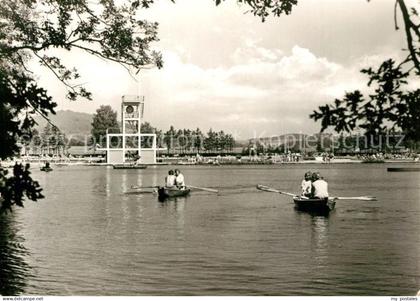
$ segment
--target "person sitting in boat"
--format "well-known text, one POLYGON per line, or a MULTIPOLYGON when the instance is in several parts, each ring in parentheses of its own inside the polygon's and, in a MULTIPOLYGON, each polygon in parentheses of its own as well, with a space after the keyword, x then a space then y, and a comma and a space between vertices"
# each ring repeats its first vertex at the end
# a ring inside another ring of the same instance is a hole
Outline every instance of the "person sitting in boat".
POLYGON ((328 190, 328 183, 321 176, 319 172, 316 172, 312 174, 312 190, 311 197, 313 198, 320 199, 324 199, 329 197, 328 190))
POLYGON ((180 189, 185 189, 186 185, 185 184, 184 176, 183 175, 180 171, 179 169, 175 169, 175 177, 176 177, 175 181, 175 185, 180 189))
POLYGON ((168 176, 165 179, 165 187, 170 188, 172 188, 176 186, 175 184, 176 178, 174 174, 174 172, 173 170, 169 170, 168 172, 168 176))
POLYGON ((51 169, 50 164, 49 162, 45 162, 44 166, 40 169, 44 171, 49 171, 51 169))
POLYGON ((313 172, 309 171, 305 173, 304 178, 302 181, 301 186, 302 192, 302 196, 310 197, 311 195, 312 185, 311 176, 312 178, 312 173, 313 172))

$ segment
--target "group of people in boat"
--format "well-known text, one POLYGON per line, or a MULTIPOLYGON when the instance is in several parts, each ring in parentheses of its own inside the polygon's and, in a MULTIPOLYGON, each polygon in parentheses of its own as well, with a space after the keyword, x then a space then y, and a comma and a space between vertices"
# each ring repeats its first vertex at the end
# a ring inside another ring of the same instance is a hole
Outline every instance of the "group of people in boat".
POLYGON ((49 162, 45 162, 44 166, 40 168, 41 171, 45 171, 49 172, 47 171, 52 171, 52 169, 49 162))
POLYGON ((319 172, 313 172, 309 171, 305 173, 305 174, 301 184, 302 192, 301 196, 313 199, 324 199, 329 197, 328 190, 328 184, 324 179, 319 172))
POLYGON ((169 169, 168 174, 165 179, 165 187, 167 188, 180 189, 184 189, 186 188, 184 176, 179 169, 174 169, 176 170, 170 170, 169 169))

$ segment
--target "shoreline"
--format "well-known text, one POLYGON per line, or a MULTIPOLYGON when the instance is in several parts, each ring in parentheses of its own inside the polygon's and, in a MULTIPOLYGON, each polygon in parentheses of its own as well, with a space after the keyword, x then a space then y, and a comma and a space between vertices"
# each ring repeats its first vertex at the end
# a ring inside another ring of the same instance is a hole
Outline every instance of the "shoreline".
MULTIPOLYGON (((183 162, 161 162, 149 164, 143 164, 141 165, 154 166, 215 166, 213 167, 222 166, 237 166, 274 165, 288 165, 311 164, 327 165, 336 164, 376 164, 374 165, 394 163, 403 164, 420 164, 419 161, 405 159, 395 160, 397 159, 387 160, 383 160, 383 162, 363 162, 363 160, 341 159, 335 159, 329 162, 322 162, 314 160, 304 160, 296 162, 266 162, 262 161, 246 162, 231 162, 209 163, 183 162)), ((52 167, 64 168, 70 166, 113 166, 113 164, 98 162, 74 161, 72 162, 65 161, 57 162, 42 160, 32 161, 17 160, 9 162, 2 162, 0 165, 5 168, 12 168, 15 163, 29 164, 33 167, 39 167, 43 166, 45 162, 49 162, 52 167)))

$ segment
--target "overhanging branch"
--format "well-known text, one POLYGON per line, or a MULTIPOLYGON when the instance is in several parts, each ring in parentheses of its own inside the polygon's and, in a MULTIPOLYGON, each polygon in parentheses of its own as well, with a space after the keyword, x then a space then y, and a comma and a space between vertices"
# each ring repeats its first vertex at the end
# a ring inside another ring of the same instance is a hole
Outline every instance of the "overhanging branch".
POLYGON ((414 31, 418 37, 419 39, 420 37, 418 33, 419 31, 416 25, 411 21, 410 16, 410 15, 404 2, 404 0, 397 0, 401 10, 405 26, 405 30, 407 39, 408 48, 410 52, 411 56, 411 58, 418 73, 420 74, 420 63, 417 54, 417 50, 415 47, 413 37, 411 30, 414 29, 414 31))

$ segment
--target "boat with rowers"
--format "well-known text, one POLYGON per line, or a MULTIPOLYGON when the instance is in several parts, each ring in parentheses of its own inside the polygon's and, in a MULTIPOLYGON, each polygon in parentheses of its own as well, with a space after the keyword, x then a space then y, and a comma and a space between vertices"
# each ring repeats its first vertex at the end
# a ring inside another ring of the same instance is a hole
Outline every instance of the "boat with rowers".
POLYGON ((141 164, 114 164, 113 167, 113 169, 146 169, 147 167, 147 165, 141 164))
POLYGON ((337 198, 331 197, 322 199, 316 198, 309 198, 304 196, 300 196, 292 193, 280 191, 276 189, 267 186, 261 185, 257 185, 257 189, 268 192, 272 192, 287 195, 292 197, 295 205, 296 209, 304 211, 328 212, 335 208, 335 203, 337 198))
POLYGON ((158 190, 158 196, 159 200, 164 200, 169 198, 180 197, 185 197, 189 195, 191 190, 187 188, 183 189, 173 188, 163 187, 159 187, 158 190))
POLYGON ((50 167, 50 163, 48 162, 46 162, 45 165, 40 168, 41 171, 48 172, 49 172, 54 170, 50 167))
POLYGON ((261 185, 257 185, 257 189, 263 191, 277 193, 290 196, 292 197, 295 204, 295 207, 299 210, 305 211, 324 212, 328 213, 335 208, 335 204, 337 200, 349 200, 372 201, 378 201, 374 196, 365 196, 349 197, 339 196, 324 198, 323 199, 317 198, 312 198, 301 196, 291 193, 278 190, 267 186, 261 185))
POLYGON ((296 209, 303 211, 329 212, 335 208, 336 199, 334 198, 316 199, 309 198, 305 198, 301 196, 293 196, 293 199, 296 209))
POLYGON ((50 167, 41 167, 40 170, 44 172, 49 172, 54 170, 50 167))

